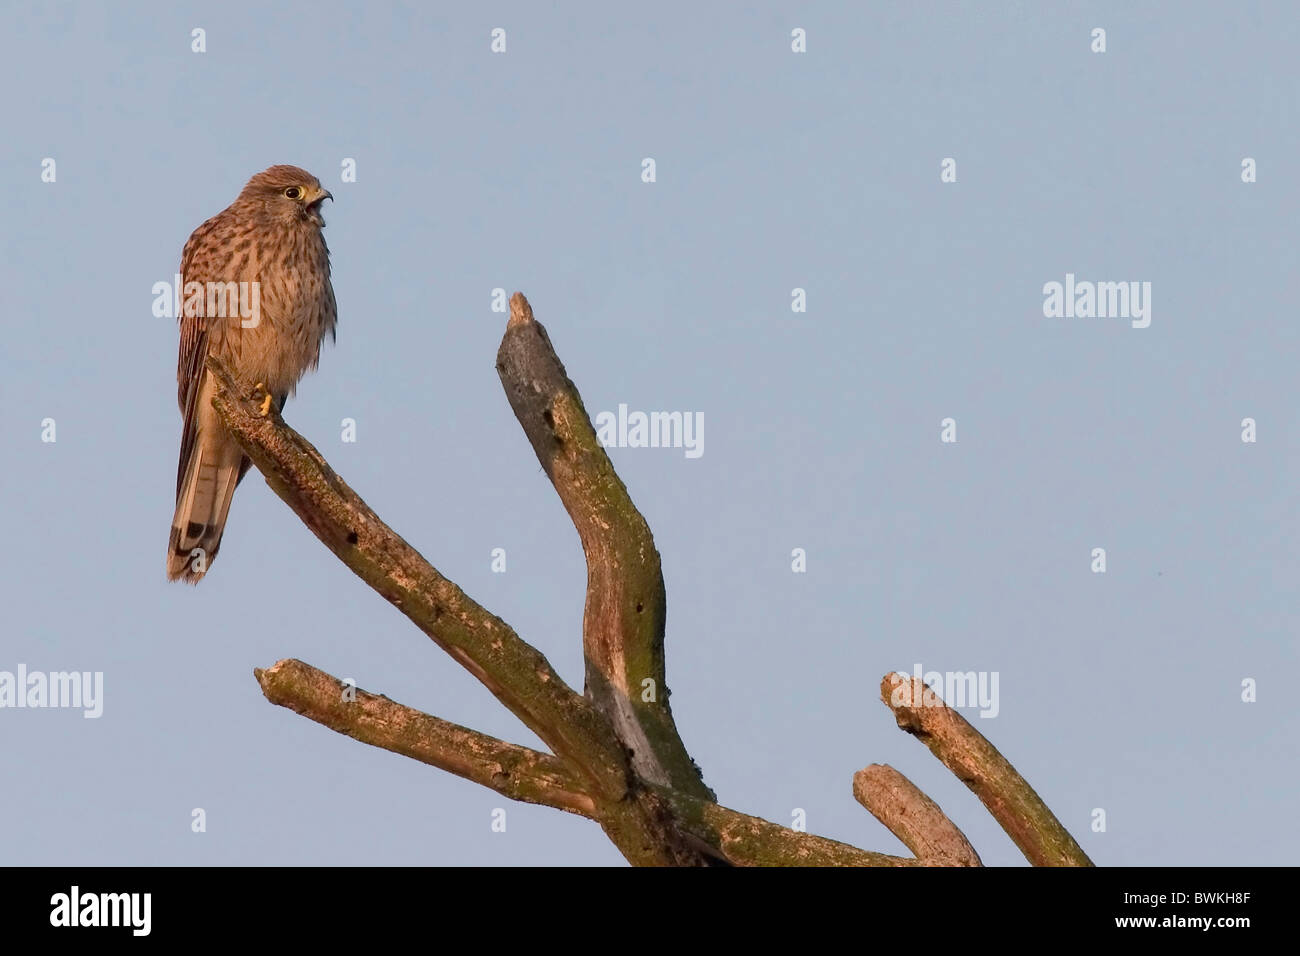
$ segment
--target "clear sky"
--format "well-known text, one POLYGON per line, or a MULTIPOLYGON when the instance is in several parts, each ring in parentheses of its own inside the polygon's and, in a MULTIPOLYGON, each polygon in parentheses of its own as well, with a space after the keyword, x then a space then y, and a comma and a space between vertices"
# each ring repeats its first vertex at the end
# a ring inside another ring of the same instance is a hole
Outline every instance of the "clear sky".
POLYGON ((851 797, 851 774, 871 762, 892 763, 940 803, 991 865, 1025 862, 980 804, 878 702, 878 681, 890 669, 997 673, 997 717, 964 711, 1023 773, 1098 864, 1285 864, 1296 857, 1297 503, 1295 251, 1300 155, 1296 106, 1300 12, 1293 3, 559 4, 263 3, 0 3, 4 146, 0 153, 0 487, 6 543, 0 550, 0 670, 103 672, 103 713, 0 708, 2 862, 20 864, 612 864, 622 859, 593 823, 505 798, 410 760, 359 744, 264 701, 251 671, 292 656, 421 710, 526 744, 536 741, 475 681, 335 559, 253 472, 237 493, 219 558, 197 589, 163 579, 181 425, 175 401, 176 323, 153 315, 153 283, 172 280, 186 236, 270 164, 311 169, 337 198, 325 211, 340 315, 338 337, 285 413, 389 524, 580 685, 584 563, 576 535, 508 407, 493 366, 506 317, 491 310, 493 289, 525 292, 591 410, 701 413, 705 450, 615 448, 611 457, 657 537, 668 589, 668 675, 681 734, 724 804, 786 824, 802 808, 810 831, 888 853, 907 851, 851 797), (1045 318, 1044 285, 1076 281, 1151 282, 1149 328, 1119 317, 1045 318), (807 30, 807 53, 791 52, 793 29, 807 30), (492 573, 492 549, 506 549, 507 572, 492 573), (342 419, 356 419, 357 442, 342 442, 342 419))

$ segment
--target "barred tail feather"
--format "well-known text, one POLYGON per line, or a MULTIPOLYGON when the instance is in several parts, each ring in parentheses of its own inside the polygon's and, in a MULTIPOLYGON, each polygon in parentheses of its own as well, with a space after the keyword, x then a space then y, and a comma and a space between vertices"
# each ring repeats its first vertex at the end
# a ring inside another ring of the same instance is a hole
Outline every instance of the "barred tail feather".
POLYGON ((234 491, 245 469, 245 459, 238 445, 229 441, 208 443, 201 432, 194 445, 178 495, 171 530, 167 564, 167 578, 195 584, 204 576, 218 552, 234 491))

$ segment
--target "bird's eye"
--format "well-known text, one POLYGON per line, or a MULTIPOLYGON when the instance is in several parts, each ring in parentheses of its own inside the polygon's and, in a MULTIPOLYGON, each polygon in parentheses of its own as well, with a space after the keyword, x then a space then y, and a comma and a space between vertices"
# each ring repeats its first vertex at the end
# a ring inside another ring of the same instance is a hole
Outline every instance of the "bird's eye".
POLYGON ((296 200, 302 197, 302 189, 297 186, 289 186, 284 191, 284 195, 291 200, 296 200))

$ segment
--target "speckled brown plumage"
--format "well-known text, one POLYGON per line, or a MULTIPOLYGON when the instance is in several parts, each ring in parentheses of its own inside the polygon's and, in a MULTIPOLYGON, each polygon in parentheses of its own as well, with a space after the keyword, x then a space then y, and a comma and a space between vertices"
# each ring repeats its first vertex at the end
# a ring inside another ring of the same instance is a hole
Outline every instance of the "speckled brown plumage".
POLYGON ((226 433, 211 405, 212 385, 204 364, 209 355, 219 356, 250 391, 260 382, 280 409, 303 375, 316 366, 324 335, 334 336, 337 313, 320 208, 325 198, 333 198, 310 173, 295 166, 277 165, 253 176, 232 205, 197 228, 184 246, 180 271, 184 290, 197 282, 205 291, 197 302, 182 292, 178 370, 178 399, 184 421, 177 481, 177 497, 167 560, 168 579, 196 583, 206 572, 218 550, 234 490, 251 463, 226 433), (209 283, 246 283, 243 302, 256 308, 240 311, 216 308, 206 292, 209 283))

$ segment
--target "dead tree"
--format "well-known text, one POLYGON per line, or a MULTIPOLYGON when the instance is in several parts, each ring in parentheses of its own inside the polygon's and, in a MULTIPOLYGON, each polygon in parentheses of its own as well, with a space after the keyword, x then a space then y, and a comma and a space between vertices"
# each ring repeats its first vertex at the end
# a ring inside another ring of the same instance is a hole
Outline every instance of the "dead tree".
MULTIPOLYGON (((873 764, 853 776, 854 797, 913 851, 913 858, 870 852, 720 806, 677 733, 668 700, 664 653, 665 592, 659 557, 651 533, 599 442, 579 395, 524 296, 515 293, 496 366, 512 409, 579 533, 589 570, 584 618, 585 694, 570 689, 541 654, 439 572, 373 512, 308 442, 273 412, 266 417, 220 362, 208 361, 219 384, 213 406, 273 489, 340 560, 474 676, 550 748, 549 754, 507 742, 352 687, 298 660, 285 660, 254 672, 267 699, 343 734, 469 779, 512 799, 563 809, 595 821, 630 863, 640 865, 981 865, 974 848, 935 803, 892 767, 873 764)), ((882 680, 881 696, 902 729, 914 735, 972 790, 1033 865, 1092 865, 1080 847, 1025 781, 988 741, 917 678, 891 673, 882 680)))

